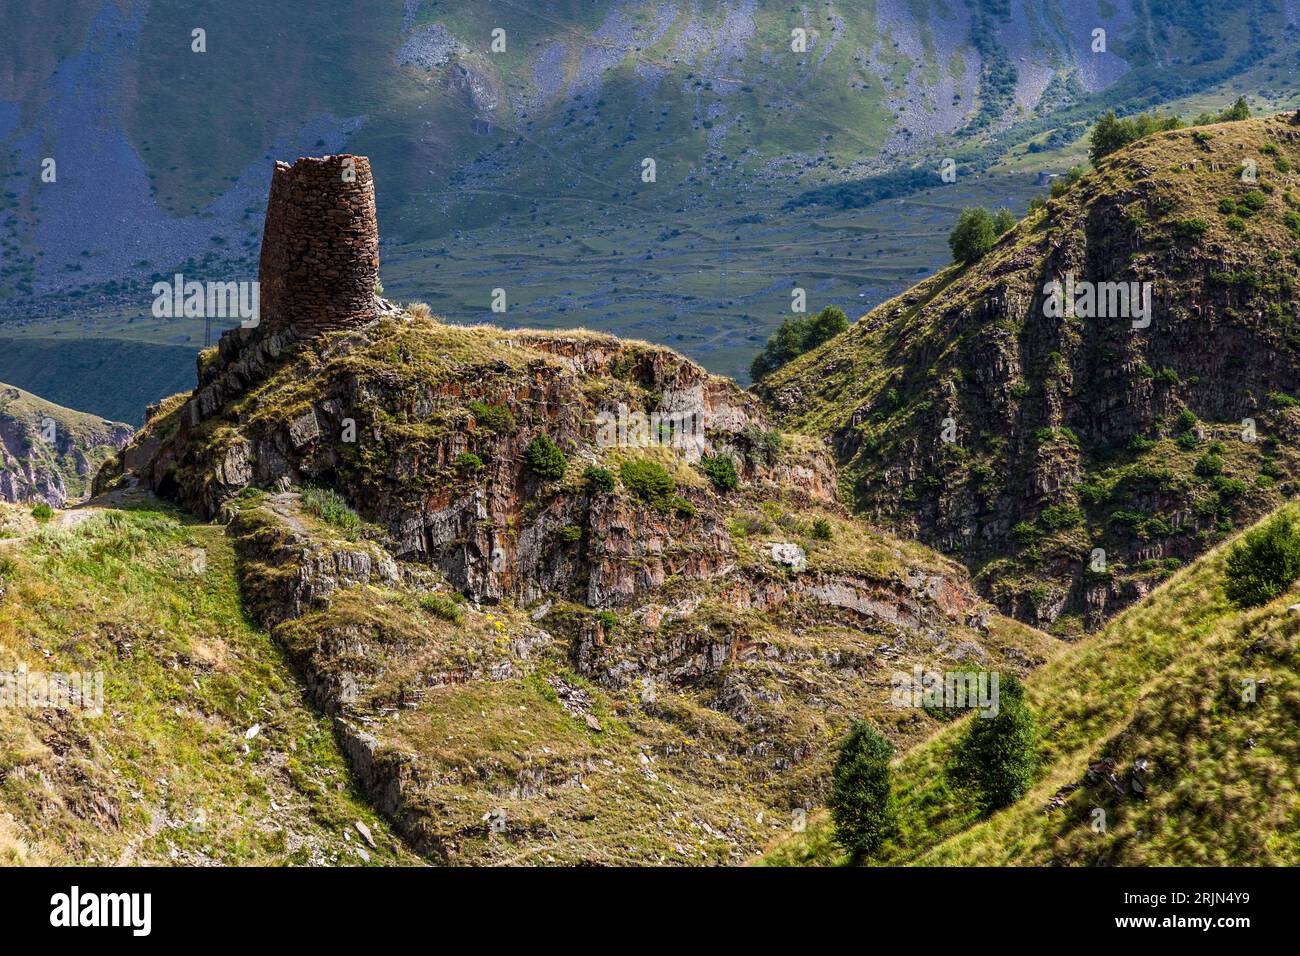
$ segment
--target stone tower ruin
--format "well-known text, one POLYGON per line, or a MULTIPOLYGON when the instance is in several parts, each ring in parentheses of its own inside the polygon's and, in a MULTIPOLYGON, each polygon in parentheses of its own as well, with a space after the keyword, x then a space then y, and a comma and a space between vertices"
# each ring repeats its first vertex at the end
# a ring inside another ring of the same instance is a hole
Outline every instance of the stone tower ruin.
POLYGON ((338 155, 319 158, 299 158, 293 165, 277 161, 271 184, 259 264, 260 294, 260 325, 263 333, 288 332, 300 337, 359 325, 377 317, 378 305, 375 290, 379 267, 379 247, 374 189, 369 160, 364 156, 338 155))

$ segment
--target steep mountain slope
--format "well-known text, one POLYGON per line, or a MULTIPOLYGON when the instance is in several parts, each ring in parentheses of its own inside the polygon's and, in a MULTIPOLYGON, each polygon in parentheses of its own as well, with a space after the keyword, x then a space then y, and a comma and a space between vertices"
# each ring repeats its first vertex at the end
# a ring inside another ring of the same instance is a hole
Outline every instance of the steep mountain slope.
POLYGON ((128 426, 58 406, 16 388, 0 383, 0 502, 44 502, 59 508, 84 496, 96 471, 103 462, 127 443, 134 431, 128 426))
POLYGON ((1105 159, 1099 169, 1026 218, 974 266, 952 266, 866 315, 850 329, 765 379, 759 388, 787 427, 825 436, 840 462, 845 499, 869 519, 937 546, 977 569, 980 585, 1003 611, 1072 634, 1141 596, 1179 564, 1295 491, 1300 363, 1296 291, 1300 277, 1300 128, 1294 115, 1159 133, 1105 159), (1123 283, 1097 294, 1111 306, 1098 318, 1079 299, 1072 314, 1056 287, 1073 279, 1076 292, 1097 283, 1123 283), (1152 304, 1147 322, 1136 311, 1140 300, 1152 304))
MULTIPOLYGON (((1287 610, 1297 597, 1296 587, 1266 606, 1240 612, 1224 597, 1224 546, 1198 560, 1108 625, 1027 678, 1028 699, 1039 715, 1045 765, 1032 790, 1013 806, 982 819, 964 796, 945 783, 944 767, 965 723, 950 726, 898 761, 901 832, 881 857, 881 862, 929 865, 1296 865, 1300 858, 1300 806, 1295 769, 1300 760, 1300 616, 1287 610)), ((818 815, 805 833, 770 851, 769 863, 831 863, 840 861, 825 815, 818 815)))
POLYGON ((584 333, 551 334, 446 326, 416 312, 298 342, 263 332, 230 334, 201 360, 199 390, 161 405, 99 485, 139 480, 205 514, 223 514, 236 553, 245 607, 293 656, 314 703, 328 714, 364 791, 420 852, 444 862, 736 862, 755 852, 820 798, 832 742, 854 716, 870 716, 907 741, 923 737, 938 718, 890 707, 888 674, 914 664, 973 662, 1024 671, 1050 658, 1058 649, 1048 637, 995 614, 974 596, 961 568, 916 545, 888 538, 850 518, 833 500, 834 468, 812 442, 772 433, 754 397, 666 349, 584 333), (699 443, 661 444, 663 419, 621 443, 602 431, 602 414, 620 409, 701 418, 699 443), (541 434, 555 440, 568 461, 544 475, 528 464, 541 434), (739 486, 715 490, 703 470, 724 456, 735 464, 739 486), (660 475, 654 489, 637 476, 660 475))
POLYGON ((219 527, 195 523, 171 507, 136 492, 58 514, 50 524, 38 525, 25 508, 0 504, 0 799, 0 864, 20 862, 62 865, 171 865, 419 863, 348 783, 347 768, 326 722, 306 702, 283 653, 266 633, 250 625, 241 609, 232 544, 219 527), (82 692, 50 706, 50 686, 82 692), (369 829, 373 847, 355 825, 369 829))

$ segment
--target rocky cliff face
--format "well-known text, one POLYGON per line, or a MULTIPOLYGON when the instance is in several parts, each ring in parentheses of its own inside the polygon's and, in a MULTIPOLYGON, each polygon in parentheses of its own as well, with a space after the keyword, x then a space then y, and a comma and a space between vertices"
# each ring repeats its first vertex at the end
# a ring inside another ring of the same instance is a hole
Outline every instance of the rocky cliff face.
POLYGON ((950 268, 872 312, 847 332, 767 379, 760 388, 784 425, 825 435, 840 462, 854 507, 870 519, 938 546, 980 570, 980 583, 1004 611, 1069 632, 1097 625, 1104 616, 1143 594, 1170 570, 1293 492, 1297 471, 1295 395, 1300 388, 1300 340, 1296 336, 1300 230, 1300 129, 1289 116, 1160 133, 1106 159, 1097 170, 1024 220, 976 265, 950 268))
POLYGON ((122 467, 207 516, 246 486, 274 487, 309 482, 340 488, 364 516, 390 531, 396 556, 435 564, 475 600, 531 600, 556 589, 594 606, 620 606, 674 574, 703 580, 717 573, 732 559, 725 529, 709 508, 708 482, 694 466, 706 455, 729 455, 743 480, 771 487, 786 483, 830 507, 835 484, 834 467, 820 449, 777 448, 758 400, 669 350, 597 336, 453 329, 424 319, 392 315, 368 328, 297 342, 278 335, 229 336, 205 364, 195 396, 153 418, 123 459, 122 467), (618 465, 637 456, 663 462, 673 474, 681 506, 658 509, 640 498, 593 492, 583 477, 585 467, 618 465), (553 439, 571 460, 564 475, 545 480, 525 466, 526 449, 541 434, 553 439), (624 445, 618 445, 618 416, 647 426, 624 445), (673 443, 671 427, 698 427, 697 440, 673 443), (574 540, 570 530, 585 522, 591 531, 574 540))
POLYGON ((27 503, 45 502, 58 509, 84 496, 99 466, 127 443, 133 433, 130 426, 101 419, 55 405, 14 387, 0 384, 0 501, 27 503))
POLYGON ((797 823, 822 794, 834 742, 850 719, 867 715, 903 745, 930 732, 943 716, 891 705, 889 674, 912 667, 1028 670, 1054 653, 1050 638, 997 615, 974 592, 963 568, 915 544, 889 538, 855 520, 835 501, 836 469, 819 442, 772 430, 759 400, 667 349, 583 333, 556 334, 447 326, 420 315, 390 315, 360 328, 304 339, 237 332, 201 360, 200 388, 155 408, 139 437, 100 478, 101 488, 130 477, 226 524, 237 551, 244 606, 291 654, 316 705, 329 716, 364 792, 422 854, 444 862, 739 862, 797 823), (537 462, 539 435, 555 443, 564 461, 537 462), (723 460, 730 462, 736 482, 706 477, 723 460), (660 476, 651 488, 637 474, 660 476))

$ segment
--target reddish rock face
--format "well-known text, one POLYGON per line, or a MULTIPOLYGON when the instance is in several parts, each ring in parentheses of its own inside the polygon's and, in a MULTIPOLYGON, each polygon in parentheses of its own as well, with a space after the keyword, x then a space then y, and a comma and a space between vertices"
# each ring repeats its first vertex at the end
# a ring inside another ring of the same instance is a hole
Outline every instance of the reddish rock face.
POLYGON ((299 158, 292 166, 278 161, 272 179, 259 265, 262 332, 290 330, 302 335, 356 326, 377 317, 375 289, 379 266, 379 250, 373 178, 367 157, 339 155, 320 158, 299 158))

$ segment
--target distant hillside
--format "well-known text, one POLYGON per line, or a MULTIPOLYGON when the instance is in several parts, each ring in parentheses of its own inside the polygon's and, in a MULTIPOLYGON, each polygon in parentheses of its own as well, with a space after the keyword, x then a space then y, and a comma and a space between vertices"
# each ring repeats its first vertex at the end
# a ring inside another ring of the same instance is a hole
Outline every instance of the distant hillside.
POLYGON ((145 409, 165 396, 194 387, 195 362, 200 340, 189 346, 159 345, 139 340, 111 339, 95 336, 84 338, 30 337, 0 337, 1 364, 7 381, 24 390, 42 396, 51 402, 138 427, 143 423, 145 409))
POLYGON ((130 426, 102 419, 53 404, 19 389, 0 383, 0 500, 11 502, 46 502, 56 509, 85 496, 100 465, 127 443, 133 432, 130 426))
POLYGON ((1025 219, 975 265, 949 267, 865 316, 847 331, 774 373, 759 388, 786 427, 824 436, 840 462, 844 499, 868 519, 931 544, 969 564, 983 589, 1003 611, 1067 634, 1093 627, 1216 542, 1295 492, 1300 461, 1295 452, 1300 426, 1300 127, 1291 115, 1160 133, 1106 158, 1099 168, 1025 219), (1049 284, 1072 276, 1080 291, 1090 283, 1151 283, 1151 317, 1088 317, 1084 305, 1067 315, 1049 284))
POLYGON ((751 359, 788 310, 791 287, 806 288, 813 306, 870 307, 942 263, 943 233, 963 203, 1024 209, 1042 171, 1063 171, 1076 159, 1078 138, 1099 113, 1173 104, 1186 113, 1248 95, 1253 106, 1292 104, 1297 37, 1292 6, 1265 0, 1210 6, 1200 0, 925 0, 793 4, 771 0, 550 0, 546 3, 412 0, 374 4, 361 19, 344 0, 188 4, 174 0, 76 0, 55 18, 36 0, 9 0, 0 15, 0 149, 12 174, 0 191, 0 379, 115 418, 116 387, 147 388, 149 403, 184 386, 193 353, 210 343, 202 318, 158 319, 149 314, 152 284, 179 271, 197 281, 253 279, 271 159, 347 151, 370 155, 379 174, 385 288, 392 299, 432 299, 449 320, 564 329, 578 324, 626 337, 652 338, 743 382, 751 359), (6 357, 10 335, 145 343, 169 348, 100 378, 79 377, 66 359, 48 366, 54 387, 19 375, 6 357), (492 289, 509 289, 507 314, 490 313, 492 289), (39 180, 46 157, 58 158, 57 182, 39 180), (955 183, 937 175, 945 158, 955 160, 955 183), (194 29, 204 29, 205 53, 193 51, 194 29), (656 162, 653 183, 641 179, 646 159, 656 162))
MULTIPOLYGON (((899 834, 879 858, 880 863, 955 866, 1042 865, 1113 866, 1261 865, 1295 866, 1300 860, 1295 833, 1300 807, 1294 773, 1300 758, 1300 616, 1287 610, 1298 598, 1296 586, 1264 607, 1242 612, 1226 602, 1223 589, 1226 548, 1219 548, 1185 569, 1111 623, 1027 678, 1028 698, 1042 729, 1043 767, 1032 790, 1012 806, 984 819, 945 779, 944 768, 966 721, 949 726, 897 763, 897 789, 902 795, 899 834)), ((792 837, 770 850, 766 863, 830 864, 844 861, 831 842, 825 814, 813 818, 806 833, 792 837)))

